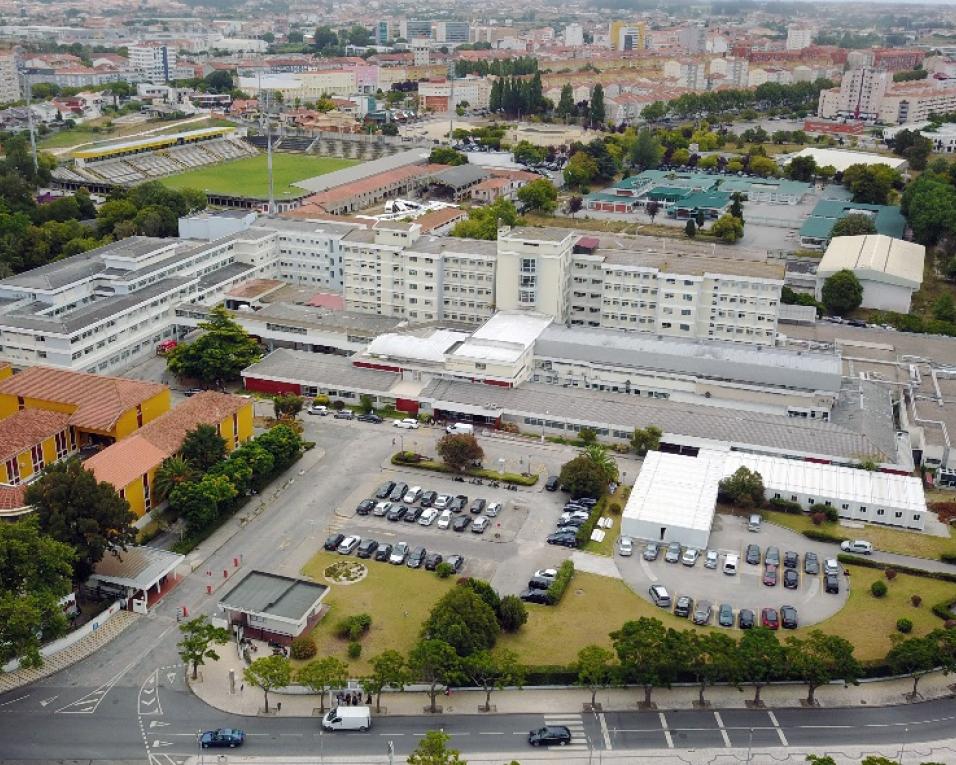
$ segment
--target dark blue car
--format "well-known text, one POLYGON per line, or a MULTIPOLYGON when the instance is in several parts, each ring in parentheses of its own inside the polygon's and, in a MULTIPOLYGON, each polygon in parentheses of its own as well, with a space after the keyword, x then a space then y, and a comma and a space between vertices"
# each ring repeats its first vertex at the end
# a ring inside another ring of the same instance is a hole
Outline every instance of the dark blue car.
POLYGON ((224 728, 211 731, 203 732, 200 737, 201 748, 220 747, 226 747, 233 748, 243 744, 245 737, 244 731, 237 729, 224 728))

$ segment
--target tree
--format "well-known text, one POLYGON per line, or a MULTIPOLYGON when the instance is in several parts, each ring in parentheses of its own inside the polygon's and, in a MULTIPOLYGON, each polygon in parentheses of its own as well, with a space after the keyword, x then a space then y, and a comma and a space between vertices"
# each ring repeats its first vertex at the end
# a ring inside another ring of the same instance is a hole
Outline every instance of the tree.
POLYGON ((491 648, 495 645, 500 629, 494 609, 470 587, 459 586, 451 589, 436 603, 422 627, 422 638, 428 640, 438 640, 453 647, 458 655, 466 657, 478 651, 491 648))
POLYGON ((557 112, 561 117, 567 119, 573 113, 575 109, 573 89, 569 82, 562 86, 559 101, 557 108, 557 112))
POLYGON ((737 507, 746 508, 758 507, 763 504, 765 497, 765 491, 762 477, 759 472, 751 470, 744 466, 740 466, 732 475, 719 481, 718 494, 737 507))
POLYGON ((635 453, 642 457, 646 455, 648 451, 658 450, 663 433, 661 429, 653 425, 651 425, 643 429, 636 427, 630 439, 630 444, 635 453))
POLYGON ((522 221, 512 201, 501 196, 493 204, 470 208, 467 220, 458 222, 451 232, 452 236, 466 238, 489 240, 496 240, 499 227, 520 225, 522 221))
POLYGON ((884 164, 866 165, 859 164, 850 166, 843 172, 843 185, 853 193, 853 201, 872 204, 887 204, 889 195, 893 188, 901 184, 902 180, 898 172, 884 164))
POLYGON ((578 652, 577 667, 578 672, 577 683, 591 691, 591 706, 594 707, 596 703, 596 694, 599 689, 606 687, 610 684, 612 677, 611 661, 613 660, 613 654, 605 648, 593 644, 584 647, 578 652))
POLYGON ((603 87, 600 83, 596 83, 593 88, 591 94, 589 113, 590 120, 592 124, 602 125, 606 118, 606 112, 603 87))
POLYGON ((835 167, 831 165, 826 165, 817 169, 817 175, 821 180, 824 186, 835 177, 836 173, 835 167))
POLYGON ((756 688, 753 703, 756 707, 761 705, 760 694, 763 687, 773 680, 782 676, 785 670, 787 654, 784 646, 780 644, 776 633, 766 628, 758 627, 743 632, 737 650, 739 664, 746 669, 747 680, 756 688))
POLYGON ((67 630, 67 620, 59 600, 70 592, 73 569, 74 551, 69 545, 41 533, 38 520, 34 515, 15 522, 0 523, 0 666, 14 659, 19 659, 21 667, 38 667, 42 665, 41 642, 62 636, 67 630))
POLYGON ((243 674, 244 680, 254 686, 262 689, 264 693, 264 712, 269 713, 269 691, 275 688, 282 688, 291 684, 293 677, 292 667, 288 659, 280 654, 258 658, 245 668, 243 674))
POLYGON ((547 214, 552 213, 557 206, 557 190, 551 181, 542 178, 530 182, 518 189, 517 197, 525 206, 526 210, 539 210, 547 214))
POLYGON ((35 508, 41 532, 75 549, 74 579, 78 582, 86 582, 98 562, 109 552, 117 555, 136 540, 136 531, 132 525, 135 519, 127 501, 119 496, 111 483, 97 482, 92 472, 85 469, 79 459, 75 458, 48 466, 39 480, 27 487, 25 502, 35 508))
POLYGON ((366 692, 375 694, 376 712, 380 712, 381 693, 386 688, 393 688, 402 689, 410 680, 408 669, 405 659, 399 652, 389 649, 372 658, 370 662, 371 674, 362 680, 363 687, 366 692))
POLYGON ((258 436, 255 440, 256 445, 262 448, 270 454, 274 463, 273 471, 282 471, 294 462, 301 453, 303 446, 302 437, 292 428, 288 424, 281 423, 272 427, 264 433, 258 436))
POLYGON ((706 704, 704 695, 708 685, 712 685, 719 680, 735 681, 739 673, 738 669, 737 644, 731 637, 723 633, 704 633, 686 629, 683 633, 683 643, 686 659, 686 667, 697 679, 699 690, 698 704, 703 708, 706 704))
POLYGON ((471 682, 485 691, 486 697, 484 711, 490 711, 490 700, 492 691, 509 686, 516 686, 520 688, 524 684, 525 672, 516 654, 512 651, 506 649, 493 653, 487 650, 480 651, 466 658, 462 663, 462 670, 465 677, 471 682))
POLYGON ((338 36, 329 26, 319 26, 314 33, 314 46, 317 51, 321 51, 330 48, 338 47, 338 36))
POLYGON ((275 417, 278 419, 286 418, 291 419, 295 419, 303 407, 303 401, 302 397, 294 394, 281 394, 274 397, 273 404, 275 417))
POLYGON ((436 146, 431 152, 428 159, 429 163, 456 166, 462 165, 468 163, 468 159, 466 155, 450 147, 444 146, 436 146))
POLYGON ((743 236, 743 223, 740 219, 728 214, 724 214, 711 226, 710 233, 719 238, 724 242, 729 244, 733 244, 743 236))
POLYGON ((697 229, 696 222, 692 219, 688 219, 685 225, 685 235, 692 239, 696 237, 697 229))
POLYGON ((408 765, 466 765, 465 761, 460 758, 460 752, 447 746, 451 737, 443 731, 427 731, 417 747, 407 758, 408 765))
POLYGON ((913 231, 914 238, 922 244, 929 245, 937 243, 940 239, 956 230, 956 190, 946 178, 927 172, 907 186, 901 198, 901 210, 913 231))
POLYGON ((650 708, 652 691, 655 686, 669 685, 675 675, 680 661, 679 652, 680 636, 673 630, 669 630, 656 618, 642 617, 637 620, 625 622, 620 629, 609 634, 618 657, 624 681, 640 685, 644 688, 644 705, 650 708))
POLYGON ((668 115, 668 105, 662 101, 656 101, 642 108, 641 117, 648 122, 655 122, 661 120, 668 115))
POLYGON ((877 230, 875 225, 872 219, 869 215, 857 213, 853 213, 840 218, 834 225, 830 234, 831 239, 842 236, 850 236, 876 234, 877 230))
POLYGON ((583 208, 583 199, 580 195, 574 194, 569 197, 566 207, 567 211, 571 216, 572 218, 583 208))
POLYGON ((812 156, 798 156, 793 158, 786 168, 786 173, 791 180, 806 182, 812 182, 817 172, 816 162, 812 156))
POLYGON ((649 129, 643 128, 638 133, 631 152, 630 158, 632 165, 641 170, 656 169, 660 164, 664 151, 655 133, 649 129))
POLYGON ((689 164, 691 154, 687 148, 682 147, 673 151, 670 158, 670 163, 673 165, 679 165, 683 166, 689 164))
POLYGON ((436 696, 440 685, 448 685, 455 681, 460 675, 460 661, 458 655, 453 647, 444 641, 436 639, 423 639, 416 644, 409 655, 409 665, 413 676, 428 685, 428 691, 430 699, 430 712, 436 713, 436 696))
POLYGON ((520 140, 512 150, 514 161, 522 164, 533 165, 546 161, 547 156, 547 149, 537 146, 525 140, 520 140))
POLYGON ((729 213, 730 215, 743 221, 743 212, 742 203, 744 200, 744 196, 739 192, 734 192, 731 196, 732 203, 729 209, 729 213))
POLYGON ((598 174, 598 167, 596 161, 586 151, 577 151, 571 157, 564 169, 563 173, 566 184, 570 187, 580 188, 591 182, 598 174))
POLYGON ((190 531, 196 531, 210 526, 218 516, 218 508, 215 495, 209 490, 209 486, 199 482, 189 481, 176 486, 170 493, 168 499, 170 508, 181 518, 186 521, 190 531))
POLYGON ((605 483, 617 480, 619 474, 619 470, 616 462, 606 447, 595 443, 587 446, 582 450, 582 454, 586 457, 600 469, 605 479, 605 483))
POLYGON ((439 440, 436 446, 436 451, 445 464, 457 472, 461 472, 466 467, 476 463, 480 463, 484 456, 484 452, 473 434, 447 434, 439 440))
POLYGON ((195 378, 206 383, 218 383, 238 379, 241 371, 260 359, 260 347, 240 325, 235 322, 222 306, 211 308, 208 320, 198 325, 205 332, 193 342, 179 344, 167 355, 167 366, 175 375, 195 378))
POLYGON ((853 272, 847 268, 834 273, 825 279, 821 292, 821 300, 829 313, 842 316, 851 312, 861 305, 863 296, 863 287, 853 272))
POLYGON ((774 161, 768 157, 762 156, 752 156, 748 168, 751 174, 763 177, 773 176, 777 174, 778 166, 774 161))
POLYGON ((648 216, 652 222, 660 210, 660 203, 656 201, 652 200, 646 203, 645 207, 645 211, 648 216))
POLYGON ((186 482, 194 480, 195 474, 189 463, 180 456, 175 455, 164 460, 156 471, 153 483, 153 489, 159 499, 166 499, 176 487, 186 482))
POLYGON ((295 679, 320 696, 320 712, 324 712, 324 705, 327 692, 332 689, 344 687, 348 681, 349 673, 348 664, 335 657, 328 656, 311 661, 299 669, 295 674, 295 679))
POLYGON ((952 295, 950 292, 943 292, 933 304, 932 310, 933 316, 936 320, 945 322, 956 323, 956 304, 952 295))
POLYGON ((227 629, 215 626, 210 623, 205 615, 201 615, 178 626, 183 637, 178 644, 180 658, 188 665, 192 665, 192 680, 198 679, 198 667, 204 664, 206 659, 219 660, 219 655, 212 646, 217 645, 226 645, 230 639, 230 634, 227 629))
POLYGON ((527 622, 528 616, 527 608, 522 600, 517 595, 505 595, 501 600, 497 612, 499 624, 504 631, 511 633, 517 632, 527 622))
POLYGON ((207 424, 200 424, 193 430, 188 432, 184 438, 179 454, 193 470, 201 474, 206 472, 214 465, 224 459, 226 452, 226 445, 225 441, 214 426, 207 424))
POLYGON ((560 474, 560 484, 567 489, 573 498, 586 497, 584 496, 599 497, 607 491, 607 482, 603 470, 595 463, 585 455, 580 455, 563 465, 560 474))
POLYGON ((815 704, 814 695, 817 688, 834 680, 840 679, 847 683, 855 683, 861 671, 859 664, 853 655, 853 644, 844 638, 817 630, 812 630, 806 639, 791 637, 787 638, 788 654, 788 663, 792 674, 808 686, 807 704, 811 706, 815 704))
POLYGON ((918 698, 918 684, 921 677, 935 669, 939 661, 938 643, 932 634, 926 636, 903 638, 893 635, 893 644, 886 657, 887 662, 893 674, 898 675, 909 674, 913 677, 912 699, 918 698))

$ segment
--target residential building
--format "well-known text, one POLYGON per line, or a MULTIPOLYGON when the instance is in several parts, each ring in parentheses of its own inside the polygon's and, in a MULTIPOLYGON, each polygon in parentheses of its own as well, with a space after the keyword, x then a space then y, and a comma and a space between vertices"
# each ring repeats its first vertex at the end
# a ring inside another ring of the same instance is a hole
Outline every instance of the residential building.
POLYGON ((389 20, 379 20, 376 24, 374 30, 374 40, 377 45, 386 45, 392 38, 390 24, 389 20))
POLYGON ((951 113, 956 109, 956 80, 925 80, 921 81, 896 83, 888 88, 882 100, 878 117, 879 121, 889 124, 902 124, 929 120, 937 115, 951 113))
POLYGON ((789 26, 787 32, 786 49, 791 51, 800 50, 810 47, 813 41, 813 30, 807 27, 799 26, 789 26))
POLYGON ((19 516, 29 511, 24 498, 27 485, 41 474, 45 467, 76 453, 78 447, 75 430, 70 426, 70 414, 66 412, 32 408, 18 411, 0 421, 0 519, 19 516))
POLYGON ((145 43, 129 46, 129 63, 132 70, 153 82, 167 82, 174 78, 171 73, 176 66, 177 56, 176 49, 160 43, 145 43))
POLYGON ((472 108, 488 108, 490 100, 491 83, 487 78, 470 76, 462 78, 420 81, 418 89, 418 97, 420 108, 428 108, 438 112, 444 112, 465 102, 472 108), (450 104, 453 90, 454 105, 450 104))
POLYGON ((705 66, 703 62, 693 59, 672 59, 665 63, 663 69, 663 75, 677 86, 694 90, 703 90, 707 87, 705 66))
POLYGON ((829 91, 821 91, 818 116, 826 118, 847 117, 868 121, 873 121, 880 118, 882 100, 892 79, 889 73, 871 68, 851 69, 845 73, 838 89, 836 98, 823 96, 829 91))
POLYGON ((18 73, 16 51, 14 47, 0 49, 0 103, 10 103, 20 100, 21 96, 20 78, 18 73))
POLYGON ((643 22, 612 21, 609 26, 609 40, 610 46, 613 50, 624 51, 642 50, 648 47, 647 40, 647 25, 643 22))
POLYGON ((568 47, 582 47, 584 44, 584 38, 583 27, 578 23, 570 23, 565 26, 564 33, 564 44, 568 47))
POLYGON ((726 57, 717 58, 711 59, 709 66, 711 75, 721 75, 723 78, 722 83, 735 88, 748 88, 749 64, 746 58, 726 57))
POLYGON ((920 49, 877 48, 872 53, 872 66, 879 70, 891 72, 909 71, 921 67, 927 51, 920 49))

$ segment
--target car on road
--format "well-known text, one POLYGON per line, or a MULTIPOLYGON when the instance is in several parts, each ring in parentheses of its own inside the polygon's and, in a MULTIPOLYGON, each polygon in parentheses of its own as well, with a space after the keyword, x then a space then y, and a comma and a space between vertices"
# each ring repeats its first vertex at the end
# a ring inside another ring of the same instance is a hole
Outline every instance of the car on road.
POLYGON ((869 555, 873 553, 873 545, 867 541, 861 540, 843 540, 840 545, 840 549, 844 552, 855 554, 869 555))
POLYGON ((365 499, 357 505, 356 512, 357 514, 363 516, 369 515, 374 508, 376 504, 375 500, 371 499, 365 499))
POLYGON ((422 493, 420 501, 420 505, 424 508, 431 508, 438 496, 437 492, 429 490, 422 493))
POLYGON ((761 626, 768 629, 775 630, 779 629, 779 618, 776 609, 770 608, 763 608, 761 611, 761 626))
POLYGON ((376 492, 375 497, 381 500, 388 499, 392 492, 395 486, 395 483, 391 481, 387 481, 382 484, 376 492))
POLYGON ((385 543, 379 546, 374 555, 374 560, 381 562, 388 562, 393 550, 393 545, 385 543))
POLYGON ((534 572, 533 576, 536 578, 542 578, 546 579, 553 580, 557 577, 557 569, 551 568, 545 569, 539 569, 534 572))
POLYGON ((680 544, 676 542, 673 542, 668 545, 665 555, 665 562, 670 563, 678 563, 680 560, 681 552, 681 548, 680 544))
POLYGON ((403 521, 409 523, 413 523, 417 522, 424 511, 423 508, 414 506, 409 508, 403 517, 403 521))
POLYGON ((498 502, 492 502, 488 504, 485 510, 485 514, 489 517, 493 518, 497 517, 500 513, 502 509, 502 503, 498 502))
POLYGON ((570 548, 578 548, 578 542, 576 533, 564 532, 557 532, 549 535, 546 539, 548 544, 562 546, 570 548))
POLYGON ((440 512, 437 522, 437 527, 441 529, 447 529, 451 524, 453 516, 450 510, 446 509, 440 512))
POLYGON ((446 509, 449 505, 452 499, 451 495, 444 494, 440 494, 435 498, 432 506, 437 509, 442 510, 446 509))
POLYGON ((734 614, 732 606, 726 603, 724 603, 719 606, 718 613, 718 625, 724 627, 734 627, 734 614))
POLYGON ((418 520, 418 523, 423 526, 430 526, 438 516, 439 512, 433 508, 429 507, 423 510, 418 520))
POLYGON ((464 557, 457 554, 452 554, 446 558, 444 562, 451 566, 454 572, 456 573, 460 571, 464 564, 464 557))
POLYGON ((708 601, 699 601, 694 610, 692 620, 694 624, 701 625, 706 625, 710 623, 713 610, 712 604, 708 601))
POLYGON ((324 544, 324 549, 328 551, 336 551, 345 537, 342 533, 335 533, 328 536, 324 544))
POLYGON ((630 557, 633 553, 633 542, 631 538, 626 536, 621 536, 618 540, 618 553, 624 557, 630 557))
POLYGON ((560 486, 560 481, 559 477, 555 475, 550 475, 547 479, 545 483, 545 489, 550 492, 553 492, 558 490, 560 486))
POLYGON ((761 561, 761 553, 759 545, 753 544, 748 544, 745 553, 745 559, 748 564, 753 565, 759 565, 761 561))
POLYGON ((672 601, 671 596, 663 585, 654 584, 650 587, 648 591, 650 597, 653 603, 659 607, 664 608, 670 608, 672 601))
POLYGON ((375 424, 380 424, 384 421, 382 417, 374 413, 367 413, 356 416, 356 418, 358 421, 370 423, 375 424))
POLYGON ((413 504, 419 500, 422 494, 422 488, 419 486, 411 486, 406 492, 402 501, 407 504, 413 504))
POLYGON ((694 601, 690 596, 682 595, 677 598, 674 607, 674 614, 679 617, 686 618, 689 616, 693 609, 694 601))
POLYGON ((347 555, 352 553, 362 541, 360 536, 354 535, 350 535, 345 537, 337 548, 337 552, 341 555, 347 555))
POLYGON ((406 483, 396 483, 389 497, 390 500, 394 502, 402 502, 403 499, 409 488, 406 483))
POLYGON ((795 569, 789 568, 785 568, 783 575, 783 586, 788 589, 798 589, 799 585, 799 574, 795 569))
POLYGON ((755 625, 755 615, 753 611, 749 609, 741 609, 738 613, 738 627, 741 629, 752 629, 755 625))
POLYGON ((817 554, 812 552, 807 552, 804 556, 804 572, 808 575, 818 575, 820 570, 817 554))
POLYGON ((489 518, 482 516, 474 518, 471 529, 472 533, 477 534, 483 534, 490 524, 489 518))
POLYGON ((416 547, 410 552, 406 561, 406 566, 409 568, 420 568, 423 564, 427 555, 427 550, 423 547, 416 547))
POLYGON ((659 556, 660 548, 658 544, 654 542, 650 542, 643 547, 642 558, 647 561, 656 561, 659 556))
POLYGON ((533 589, 526 589, 519 594, 519 597, 522 601, 544 605, 551 605, 551 598, 547 590, 533 589))
POLYGON ((529 732, 528 741, 531 746, 552 745, 568 745, 571 741, 571 734, 570 730, 567 726, 555 725, 548 725, 529 732))
POLYGON ((378 547, 378 541, 371 539, 363 539, 356 549, 356 555, 358 558, 369 559, 376 551, 378 547))
POLYGON ((214 730, 206 731, 200 734, 200 743, 202 748, 223 747, 233 748, 242 745, 245 739, 245 735, 244 731, 240 729, 224 728, 214 730))
POLYGON ((396 565, 402 565, 407 559, 409 552, 409 547, 407 543, 403 542, 400 542, 395 545, 389 558, 389 563, 396 565))
POLYGON ((824 560, 824 574, 828 575, 833 574, 838 574, 842 571, 838 560, 834 558, 829 558, 824 560))
POLYGON ((704 567, 710 569, 716 569, 719 563, 719 553, 715 550, 707 550, 704 562, 704 567))
POLYGON ((771 546, 766 549, 764 563, 767 565, 780 566, 780 552, 778 547, 771 546))
POLYGON ((797 610, 795 607, 788 605, 783 605, 780 609, 780 614, 781 626, 785 629, 796 629, 799 627, 797 610))
POLYGON ((686 566, 690 567, 694 566, 699 558, 700 554, 699 550, 690 547, 685 550, 681 559, 681 563, 686 566))
POLYGON ((307 413, 311 415, 324 416, 328 415, 328 410, 327 406, 321 405, 312 405, 307 409, 307 413))
POLYGON ((424 566, 425 570, 434 571, 443 560, 443 556, 438 553, 430 553, 425 557, 424 566))
POLYGON ((826 574, 824 586, 825 592, 831 594, 839 594, 840 590, 839 577, 837 574, 826 574))
POLYGON ((355 417, 354 413, 350 410, 346 409, 341 409, 343 410, 336 411, 333 417, 334 419, 353 420, 355 417))
POLYGON ((799 554, 794 551, 786 551, 784 554, 783 563, 784 567, 790 569, 797 569, 799 566, 799 554))
POLYGON ((776 586, 778 581, 778 571, 776 566, 768 563, 765 567, 762 579, 762 583, 766 586, 776 586))
POLYGON ((394 505, 389 511, 386 516, 387 520, 393 522, 398 522, 403 518, 408 511, 408 508, 404 505, 394 505))
POLYGON ((391 510, 393 503, 389 501, 381 501, 376 504, 372 512, 374 516, 379 517, 384 517, 391 510))
POLYGON ((394 421, 393 426, 397 428, 404 429, 419 429, 419 424, 417 420, 409 418, 405 418, 403 419, 394 421))
POLYGON ((462 512, 468 503, 468 496, 460 494, 454 497, 449 504, 449 508, 455 513, 462 512))
POLYGON ((481 514, 484 510, 487 504, 486 500, 482 498, 475 498, 469 507, 469 511, 473 514, 481 514))
POLYGON ((463 515, 458 517, 453 521, 452 526, 453 531, 458 532, 462 532, 467 529, 471 522, 471 516, 463 515))

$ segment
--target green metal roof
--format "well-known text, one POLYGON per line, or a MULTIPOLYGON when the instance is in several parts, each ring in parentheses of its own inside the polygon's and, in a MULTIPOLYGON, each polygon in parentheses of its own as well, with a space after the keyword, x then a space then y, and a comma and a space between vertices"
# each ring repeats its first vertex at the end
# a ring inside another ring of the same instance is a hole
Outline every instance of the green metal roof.
POLYGON ((839 219, 855 212, 872 212, 872 219, 878 233, 902 240, 906 226, 906 222, 897 206, 875 205, 836 200, 821 200, 801 227, 799 232, 799 236, 824 240, 829 238, 833 227, 839 219))
POLYGON ((720 191, 711 191, 709 192, 696 192, 689 195, 675 204, 673 209, 712 209, 719 210, 729 205, 731 196, 730 192, 720 191))

